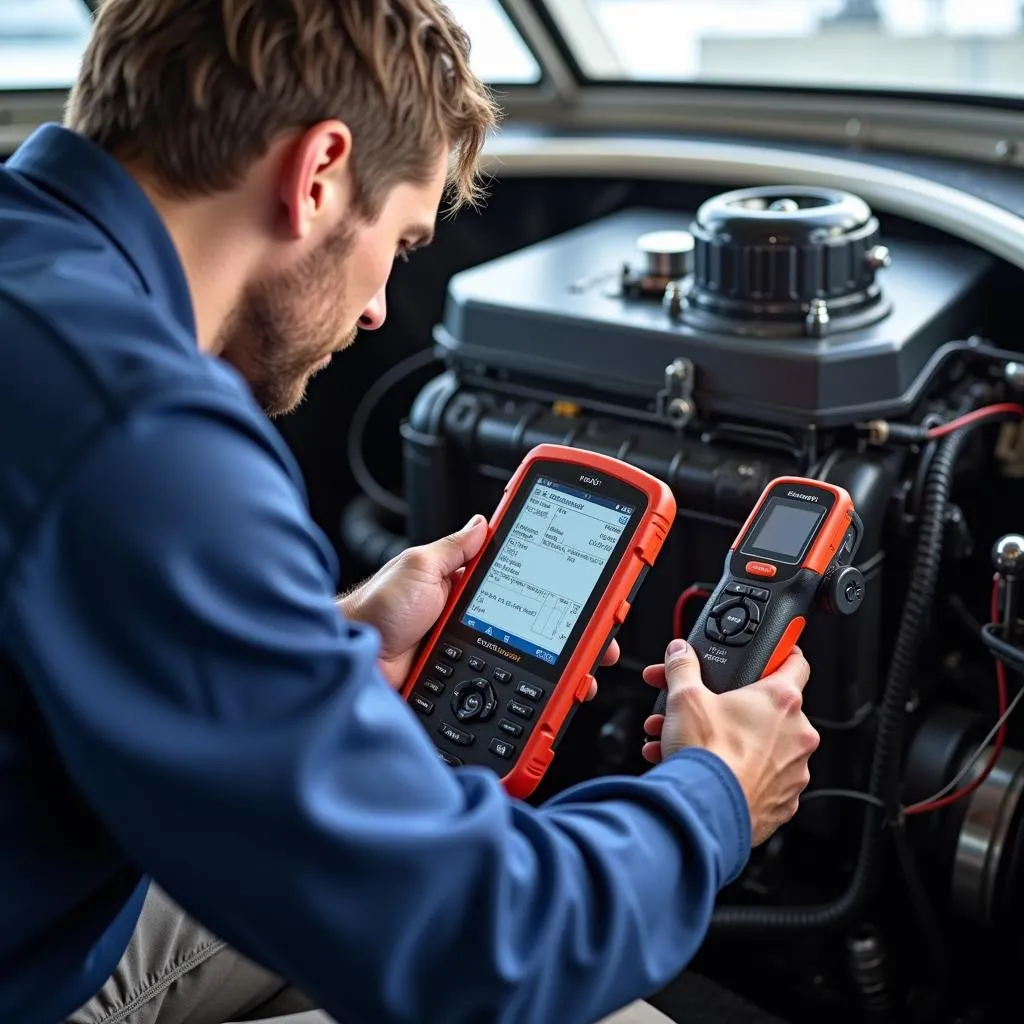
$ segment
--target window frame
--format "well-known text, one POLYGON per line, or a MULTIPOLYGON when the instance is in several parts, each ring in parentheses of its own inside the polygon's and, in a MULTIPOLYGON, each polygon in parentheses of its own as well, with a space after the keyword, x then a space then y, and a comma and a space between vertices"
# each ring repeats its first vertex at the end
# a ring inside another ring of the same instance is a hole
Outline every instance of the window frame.
MULTIPOLYGON (((542 71, 538 83, 490 83, 506 115, 506 133, 520 129, 562 132, 569 135, 620 134, 722 139, 741 138, 796 145, 817 143, 863 150, 890 150, 1018 168, 1024 167, 1024 98, 845 87, 815 88, 786 85, 755 86, 746 83, 650 82, 590 79, 583 73, 568 41, 558 29, 546 0, 497 0, 542 71)), ((12 148, 42 120, 60 119, 67 90, 22 92, 0 91, 0 150, 12 148)), ((97 0, 80 0, 93 11, 97 0)))
POLYGON ((568 39, 561 33, 547 0, 500 0, 509 9, 531 9, 537 28, 549 37, 535 52, 552 54, 559 67, 559 100, 540 113, 518 104, 512 96, 507 107, 510 121, 530 120, 556 126, 572 134, 617 133, 776 141, 837 145, 859 149, 884 149, 1024 168, 1024 98, 906 90, 710 82, 674 82, 592 78, 583 71, 568 39))
MULTIPOLYGON (((746 93, 753 92, 784 97, 806 95, 855 99, 874 99, 944 103, 1024 112, 1024 95, 1017 97, 1003 94, 961 93, 951 90, 935 90, 872 88, 865 86, 798 85, 781 83, 759 84, 722 80, 681 81, 626 78, 603 78, 590 75, 584 70, 570 41, 561 29, 552 8, 561 0, 528 0, 541 22, 554 39, 560 56, 580 87, 603 90, 635 90, 639 93, 669 91, 678 93, 709 91, 725 93, 746 93)), ((587 0, 580 0, 580 5, 585 7, 587 0)))
MULTIPOLYGON (((534 8, 528 4, 507 3, 503 0, 494 0, 502 7, 512 26, 539 68, 539 79, 533 83, 493 81, 487 83, 503 107, 510 105, 519 110, 539 114, 559 102, 572 88, 571 75, 558 58, 549 35, 541 25, 534 8)), ((15 89, 0 89, 0 157, 14 150, 40 123, 62 119, 68 88, 40 89, 15 89)), ((101 0, 79 0, 94 16, 101 0)))

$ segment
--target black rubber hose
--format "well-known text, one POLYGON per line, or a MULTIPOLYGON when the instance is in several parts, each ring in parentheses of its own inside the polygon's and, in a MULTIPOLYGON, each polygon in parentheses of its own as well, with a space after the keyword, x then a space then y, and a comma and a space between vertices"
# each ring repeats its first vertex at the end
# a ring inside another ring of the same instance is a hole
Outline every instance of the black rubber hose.
POLYGON ((375 572, 408 547, 407 538, 389 529, 379 521, 382 514, 373 500, 364 495, 359 495, 346 506, 341 519, 340 533, 343 545, 362 570, 375 572))
POLYGON ((876 892, 883 855, 884 823, 898 820, 900 809, 902 746, 906 709, 920 647, 926 633, 941 565, 946 510, 952 488, 954 468, 970 428, 953 433, 939 443, 926 477, 920 508, 915 558, 880 710, 868 792, 882 803, 867 805, 857 861, 848 888, 835 900, 822 904, 797 907, 722 906, 715 911, 710 929, 717 933, 800 932, 821 931, 846 927, 876 892))

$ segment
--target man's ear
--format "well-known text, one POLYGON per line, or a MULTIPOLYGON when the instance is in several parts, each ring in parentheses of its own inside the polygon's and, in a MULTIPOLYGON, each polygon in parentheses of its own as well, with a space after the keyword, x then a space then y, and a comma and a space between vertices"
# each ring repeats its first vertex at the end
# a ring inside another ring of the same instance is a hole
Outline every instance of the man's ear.
POLYGON ((320 122, 302 134, 292 146, 282 168, 280 197, 287 213, 289 233, 296 239, 305 238, 310 234, 318 220, 331 211, 351 202, 351 180, 352 134, 347 125, 339 120, 320 122))

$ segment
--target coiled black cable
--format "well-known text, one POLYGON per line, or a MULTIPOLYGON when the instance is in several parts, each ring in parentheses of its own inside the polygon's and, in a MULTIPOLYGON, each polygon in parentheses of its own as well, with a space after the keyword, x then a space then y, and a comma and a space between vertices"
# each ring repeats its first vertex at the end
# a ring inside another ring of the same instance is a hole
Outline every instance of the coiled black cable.
POLYGON ((956 462, 970 429, 965 427, 939 442, 926 475, 921 502, 913 568, 878 717, 878 725, 868 792, 880 802, 867 805, 857 861, 848 887, 838 898, 822 904, 797 907, 722 906, 715 911, 711 926, 713 932, 737 933, 821 931, 846 927, 876 892, 882 860, 885 823, 899 823, 901 754, 907 704, 919 650, 926 633, 939 575, 946 515, 956 462))
POLYGON ((389 391, 415 374, 437 362, 437 357, 431 348, 415 353, 392 366, 370 385, 353 412, 347 442, 347 455, 350 469, 358 486, 375 504, 393 515, 405 518, 409 512, 405 499, 390 492, 377 481, 367 464, 364 452, 365 434, 371 416, 378 404, 389 391))

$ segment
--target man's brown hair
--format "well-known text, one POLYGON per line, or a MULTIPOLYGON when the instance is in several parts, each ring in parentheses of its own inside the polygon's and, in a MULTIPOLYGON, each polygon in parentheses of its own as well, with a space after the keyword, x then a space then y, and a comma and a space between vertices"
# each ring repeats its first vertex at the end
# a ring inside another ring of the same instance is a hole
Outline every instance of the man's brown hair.
POLYGON ((118 156, 139 163, 166 192, 183 198, 230 189, 278 137, 334 118, 348 124, 353 136, 353 177, 358 207, 373 219, 390 189, 403 182, 426 184, 443 144, 453 152, 448 181, 454 207, 479 200, 478 157, 487 134, 497 121, 496 107, 487 89, 469 69, 469 39, 440 0, 103 0, 67 112, 66 125, 118 156))

